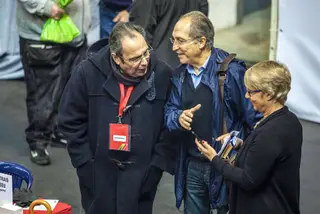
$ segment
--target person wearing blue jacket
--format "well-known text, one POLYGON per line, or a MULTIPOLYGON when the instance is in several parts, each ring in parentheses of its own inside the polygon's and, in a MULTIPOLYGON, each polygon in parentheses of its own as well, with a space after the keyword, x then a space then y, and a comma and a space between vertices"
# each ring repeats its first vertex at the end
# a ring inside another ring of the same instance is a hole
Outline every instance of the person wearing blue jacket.
POLYGON ((100 14, 100 38, 108 38, 115 24, 119 22, 128 22, 129 20, 129 12, 132 4, 132 0, 100 0, 99 4, 100 14))
MULTIPOLYGON (((172 79, 173 84, 169 98, 165 108, 165 124, 170 131, 175 133, 175 142, 179 146, 175 172, 175 184, 176 206, 178 210, 184 200, 184 214, 209 214, 213 209, 217 209, 218 214, 224 214, 228 212, 228 199, 227 188, 222 176, 216 171, 212 170, 211 163, 198 149, 195 143, 195 135, 208 143, 218 151, 221 147, 221 143, 214 140, 222 134, 222 120, 218 73, 223 60, 230 55, 223 50, 213 47, 214 29, 213 25, 205 15, 197 11, 193 11, 181 17, 174 28, 171 40, 173 44, 173 49, 177 54, 181 64, 173 74, 172 79)), ((246 90, 243 79, 246 68, 244 62, 234 59, 229 65, 224 83, 223 109, 226 126, 228 132, 235 130, 240 132, 240 138, 244 138, 260 118, 260 114, 254 110, 252 105, 245 97, 246 90)))

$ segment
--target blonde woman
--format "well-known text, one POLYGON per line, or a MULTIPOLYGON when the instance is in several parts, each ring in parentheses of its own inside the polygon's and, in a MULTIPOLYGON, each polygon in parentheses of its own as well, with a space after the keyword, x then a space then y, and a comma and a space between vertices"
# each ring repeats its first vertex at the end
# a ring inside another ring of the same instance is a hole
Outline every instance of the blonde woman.
MULTIPOLYGON (((230 198, 230 214, 300 214, 299 203, 300 177, 300 168, 302 137, 302 127, 297 117, 284 105, 291 87, 291 76, 286 66, 274 61, 264 61, 255 65, 248 70, 245 75, 245 84, 247 89, 246 98, 250 99, 255 109, 264 115, 263 119, 257 123, 254 130, 244 141, 235 160, 235 165, 233 166, 219 157, 214 149, 205 142, 196 141, 198 148, 212 163, 212 167, 223 175, 225 179, 231 181, 230 198)), ((223 141, 227 134, 216 139, 219 141, 223 141)))

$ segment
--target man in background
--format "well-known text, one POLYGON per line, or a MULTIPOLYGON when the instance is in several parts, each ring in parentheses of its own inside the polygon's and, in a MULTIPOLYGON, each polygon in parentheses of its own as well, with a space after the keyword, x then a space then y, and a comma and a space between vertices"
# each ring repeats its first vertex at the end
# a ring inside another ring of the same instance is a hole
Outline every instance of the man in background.
POLYGON ((27 93, 26 101, 28 118, 29 124, 25 131, 28 144, 30 149, 31 161, 37 164, 42 165, 50 164, 50 158, 46 147, 52 139, 52 145, 66 145, 66 141, 62 135, 56 130, 56 120, 59 102, 63 90, 69 78, 71 71, 82 59, 85 55, 86 49, 86 36, 90 23, 90 4, 89 0, 74 0, 64 9, 60 8, 55 0, 18 0, 16 11, 17 28, 20 38, 20 53, 24 71, 27 93), (40 37, 42 30, 44 24, 49 17, 58 20, 66 13, 70 17, 79 30, 81 34, 69 43, 63 44, 59 44, 51 42, 44 42, 40 41, 40 37))
POLYGON ((199 11, 203 13, 207 16, 208 14, 208 0, 136 0, 133 4, 130 14, 130 21, 134 23, 142 26, 146 30, 148 43, 152 46, 155 51, 160 58, 174 68, 180 64, 177 56, 172 50, 172 45, 169 39, 170 39, 175 24, 183 14, 187 13, 191 11, 199 11))
POLYGON ((108 38, 115 24, 119 22, 128 22, 129 20, 129 15, 130 7, 132 3, 132 0, 100 0, 100 6, 99 4, 100 12, 100 38, 108 38))

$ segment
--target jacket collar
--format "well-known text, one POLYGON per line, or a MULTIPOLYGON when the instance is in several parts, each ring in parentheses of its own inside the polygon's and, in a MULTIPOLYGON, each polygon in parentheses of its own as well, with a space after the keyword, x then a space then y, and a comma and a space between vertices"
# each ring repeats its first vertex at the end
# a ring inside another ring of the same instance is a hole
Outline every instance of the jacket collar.
MULTIPOLYGON (((203 70, 203 77, 204 79, 208 79, 208 77, 212 75, 212 67, 217 67, 219 61, 217 61, 217 52, 216 48, 213 47, 211 51, 211 54, 207 62, 206 63, 206 68, 204 72, 203 70)), ((186 64, 182 64, 176 69, 175 74, 180 76, 179 77, 180 82, 184 82, 185 76, 186 78, 187 70, 188 65, 186 64)), ((217 70, 216 68, 215 70, 217 70)))
POLYGON ((265 124, 269 121, 273 119, 279 117, 277 116, 283 115, 283 114, 288 112, 289 110, 287 106, 285 106, 280 109, 274 112, 267 117, 266 118, 262 118, 261 120, 257 122, 255 129, 256 129, 263 126, 265 124))
MULTIPOLYGON (((147 93, 146 98, 149 100, 153 100, 155 97, 154 76, 154 72, 152 72, 149 79, 148 80, 144 79, 138 84, 136 86, 130 98, 128 103, 129 105, 133 105, 137 100, 149 90, 148 95, 147 93)), ((105 92, 106 92, 117 101, 120 102, 120 89, 119 84, 115 77, 114 77, 111 72, 110 74, 105 81, 102 86, 105 92)))

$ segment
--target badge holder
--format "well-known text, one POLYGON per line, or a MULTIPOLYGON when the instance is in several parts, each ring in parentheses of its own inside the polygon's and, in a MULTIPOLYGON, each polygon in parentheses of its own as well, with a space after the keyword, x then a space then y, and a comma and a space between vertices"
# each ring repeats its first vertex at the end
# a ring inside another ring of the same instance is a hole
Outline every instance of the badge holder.
POLYGON ((109 144, 109 150, 128 151, 126 152, 130 151, 131 139, 131 126, 127 124, 122 124, 118 123, 116 124, 112 123, 110 124, 109 125, 109 137, 110 135, 109 144))
POLYGON ((125 112, 131 107, 130 105, 126 106, 133 90, 133 86, 129 87, 126 94, 124 94, 124 85, 120 83, 119 85, 121 94, 119 106, 119 113, 117 117, 118 119, 118 123, 110 123, 109 126, 109 150, 123 151, 128 152, 131 150, 131 126, 128 124, 123 124, 122 121, 122 117, 125 112))

